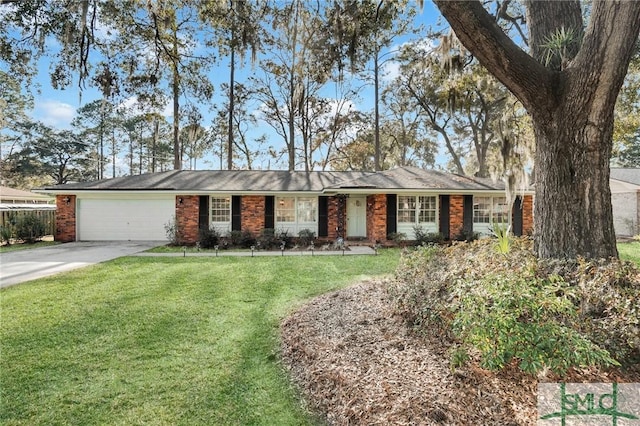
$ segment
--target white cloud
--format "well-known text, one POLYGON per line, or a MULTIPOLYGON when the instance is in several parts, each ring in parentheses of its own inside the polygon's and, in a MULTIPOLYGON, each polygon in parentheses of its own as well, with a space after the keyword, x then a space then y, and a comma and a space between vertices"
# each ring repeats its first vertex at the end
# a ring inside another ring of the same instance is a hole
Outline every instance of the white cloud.
POLYGON ((400 64, 393 60, 389 60, 383 64, 381 72, 381 79, 385 82, 390 82, 396 79, 400 74, 400 64))
MULTIPOLYGON (((138 112, 152 112, 152 109, 147 105, 143 105, 139 103, 137 96, 132 96, 122 101, 117 107, 122 108, 129 110, 135 110, 138 112)), ((173 117, 173 107, 168 98, 164 100, 166 100, 164 107, 160 111, 156 110, 161 115, 167 118, 169 117, 173 117)))
POLYGON ((402 51, 404 48, 413 46, 418 51, 425 55, 430 54, 436 47, 436 40, 424 38, 408 41, 398 44, 392 46, 386 54, 390 58, 385 60, 381 68, 381 79, 385 82, 389 82, 400 76, 400 64, 396 59, 396 54, 402 51))
POLYGON ((48 126, 60 129, 61 128, 69 128, 72 121, 76 113, 76 108, 69 104, 56 100, 47 99, 36 102, 35 107, 35 117, 48 126))

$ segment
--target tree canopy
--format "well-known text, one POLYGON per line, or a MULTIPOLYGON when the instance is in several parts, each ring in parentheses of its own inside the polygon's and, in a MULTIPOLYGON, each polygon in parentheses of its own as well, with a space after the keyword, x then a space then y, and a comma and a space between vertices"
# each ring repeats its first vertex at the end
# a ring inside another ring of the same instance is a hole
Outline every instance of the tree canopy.
POLYGON ((530 0, 526 2, 529 33, 529 50, 525 51, 506 35, 479 1, 460 1, 434 0, 464 46, 499 80, 520 100, 531 116, 536 140, 535 175, 536 194, 535 215, 535 248, 539 257, 617 257, 609 184, 609 164, 611 157, 615 102, 625 78, 640 28, 640 2, 593 0, 588 22, 584 18, 579 0, 550 2, 530 0))

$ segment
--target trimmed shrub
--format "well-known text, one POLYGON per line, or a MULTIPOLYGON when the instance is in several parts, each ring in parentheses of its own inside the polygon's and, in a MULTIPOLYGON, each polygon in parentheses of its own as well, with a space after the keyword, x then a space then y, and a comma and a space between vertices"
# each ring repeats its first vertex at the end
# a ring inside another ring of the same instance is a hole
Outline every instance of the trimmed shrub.
POLYGON ((471 242, 475 241, 479 239, 480 235, 478 232, 470 231, 462 229, 460 232, 452 237, 452 240, 457 241, 471 242))
POLYGON ((176 246, 180 245, 182 241, 182 237, 179 230, 175 216, 169 222, 165 223, 164 227, 166 236, 168 241, 169 241, 170 245, 176 246))
POLYGON ((257 239, 257 243, 261 249, 270 250, 274 249, 279 248, 280 244, 280 240, 276 234, 275 229, 271 228, 262 229, 260 234, 257 239))
POLYGON ((6 245, 10 245, 11 244, 11 240, 13 237, 14 232, 13 231, 13 227, 10 225, 3 225, 1 226, 0 227, 0 243, 6 243, 6 245))
POLYGON ((578 312, 572 302, 572 289, 562 281, 555 282, 530 276, 500 274, 489 274, 479 282, 457 288, 455 294, 458 306, 452 325, 453 331, 463 342, 479 351, 481 358, 481 366, 493 370, 502 368, 514 359, 518 360, 520 369, 528 373, 534 373, 546 367, 557 373, 563 373, 571 366, 598 364, 603 365, 616 365, 617 363, 606 350, 597 345, 571 326, 578 318, 578 312))
POLYGON ((315 239, 315 232, 314 232, 309 229, 304 229, 298 232, 298 244, 303 247, 306 247, 310 245, 315 239))
POLYGON ((640 362, 640 270, 630 262, 610 260, 538 261, 532 253, 531 241, 525 238, 512 238, 509 252, 496 257, 495 239, 486 239, 466 244, 456 243, 449 247, 423 247, 404 253, 396 274, 396 283, 390 291, 396 303, 396 310, 417 330, 447 338, 457 345, 455 365, 465 358, 461 351, 476 354, 482 366, 496 370, 515 360, 524 372, 534 373, 546 368, 561 374, 569 368, 584 365, 601 365, 606 366, 640 362))
POLYGON ((46 225, 43 220, 34 214, 26 214, 20 216, 17 220, 15 227, 15 234, 16 238, 22 240, 27 243, 35 243, 36 241, 40 241, 45 234, 46 230, 46 225))
POLYGON ((413 228, 415 239, 416 245, 440 244, 444 242, 444 237, 441 233, 437 232, 427 232, 423 227, 419 225, 415 225, 413 228))
POLYGON ((291 248, 293 245, 293 238, 288 233, 288 231, 281 230, 276 232, 278 236, 278 248, 282 247, 282 244, 284 244, 284 248, 291 248))
POLYGON ((229 245, 233 247, 248 248, 255 245, 257 241, 253 233, 247 230, 241 231, 234 230, 229 232, 228 237, 229 245))
POLYGON ((393 241, 394 243, 398 244, 406 240, 406 234, 401 232, 392 232, 387 235, 387 240, 393 241))
POLYGON ((580 315, 576 324, 579 330, 589 336, 594 342, 603 347, 624 364, 640 363, 640 269, 631 262, 620 261, 608 259, 587 260, 581 258, 573 261, 540 261, 538 274, 550 276, 556 275, 569 284, 576 293, 576 306, 580 315))
POLYGON ((213 248, 217 245, 219 245, 220 239, 220 233, 214 228, 216 227, 212 227, 207 229, 201 229, 199 232, 199 239, 200 247, 204 249, 209 249, 213 248))

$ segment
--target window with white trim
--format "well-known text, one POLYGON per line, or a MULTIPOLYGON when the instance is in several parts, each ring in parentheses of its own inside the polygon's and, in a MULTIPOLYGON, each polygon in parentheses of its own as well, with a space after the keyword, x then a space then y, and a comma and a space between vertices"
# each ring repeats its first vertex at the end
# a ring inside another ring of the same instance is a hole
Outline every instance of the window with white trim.
POLYGON ((398 204, 397 217, 398 223, 405 223, 409 224, 416 223, 432 223, 436 222, 437 212, 437 201, 435 196, 414 196, 398 195, 398 204))
POLYGON ((492 223, 509 223, 509 205, 507 204, 506 197, 492 197, 492 223))
POLYGON ((406 196, 400 195, 397 197, 398 201, 398 206, 397 217, 398 223, 415 223, 416 219, 416 196, 406 196))
POLYGON ((482 197, 474 196, 473 213, 473 219, 474 223, 507 223, 509 219, 509 207, 506 201, 506 197, 499 197, 484 196, 482 197))
POLYGON ((227 223, 231 221, 231 197, 217 197, 213 196, 211 199, 211 223, 227 223))
POLYGON ((474 197, 473 210, 473 223, 490 223, 491 215, 491 197, 474 197))
POLYGON ((301 230, 308 229, 314 232, 318 231, 317 219, 318 213, 318 197, 298 197, 292 196, 288 197, 284 196, 275 198, 275 228, 292 236, 298 235, 301 230))
POLYGON ((297 200, 297 221, 307 223, 316 222, 317 212, 317 198, 311 197, 298 197, 297 200))
POLYGON ((276 222, 295 222, 296 220, 295 197, 278 197, 276 205, 276 222))
POLYGON ((421 223, 430 223, 436 221, 436 196, 419 196, 417 208, 419 209, 418 222, 421 223))

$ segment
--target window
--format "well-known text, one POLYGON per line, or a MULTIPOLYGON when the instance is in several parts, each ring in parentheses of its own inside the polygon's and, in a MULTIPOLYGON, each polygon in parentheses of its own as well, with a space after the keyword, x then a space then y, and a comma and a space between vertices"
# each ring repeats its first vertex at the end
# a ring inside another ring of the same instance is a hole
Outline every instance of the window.
POLYGON ((399 223, 415 223, 416 217, 416 197, 412 196, 398 196, 398 215, 397 219, 399 223))
POLYGON ((398 223, 432 223, 436 222, 436 216, 437 204, 435 196, 398 196, 398 223))
POLYGON ((474 197, 473 212, 473 223, 490 223, 491 213, 491 197, 474 197))
POLYGON ((301 222, 303 223, 316 222, 317 218, 317 198, 313 197, 278 197, 276 203, 276 222, 301 222))
POLYGON ((297 214, 298 222, 316 222, 317 199, 305 197, 306 198, 301 197, 297 199, 297 214))
POLYGON ((493 223, 508 223, 509 219, 509 207, 506 201, 506 197, 493 197, 492 220, 493 223))
POLYGON ((418 222, 424 223, 429 222, 436 222, 436 197, 432 196, 419 196, 418 199, 418 203, 419 215, 418 222))
POLYGON ((474 197, 473 218, 474 223, 507 223, 509 218, 509 208, 505 197, 474 197))
POLYGON ((295 211, 295 197, 278 197, 276 207, 276 222, 295 222, 296 218, 295 211))
POLYGON ((211 197, 211 222, 231 222, 231 197, 211 197))

